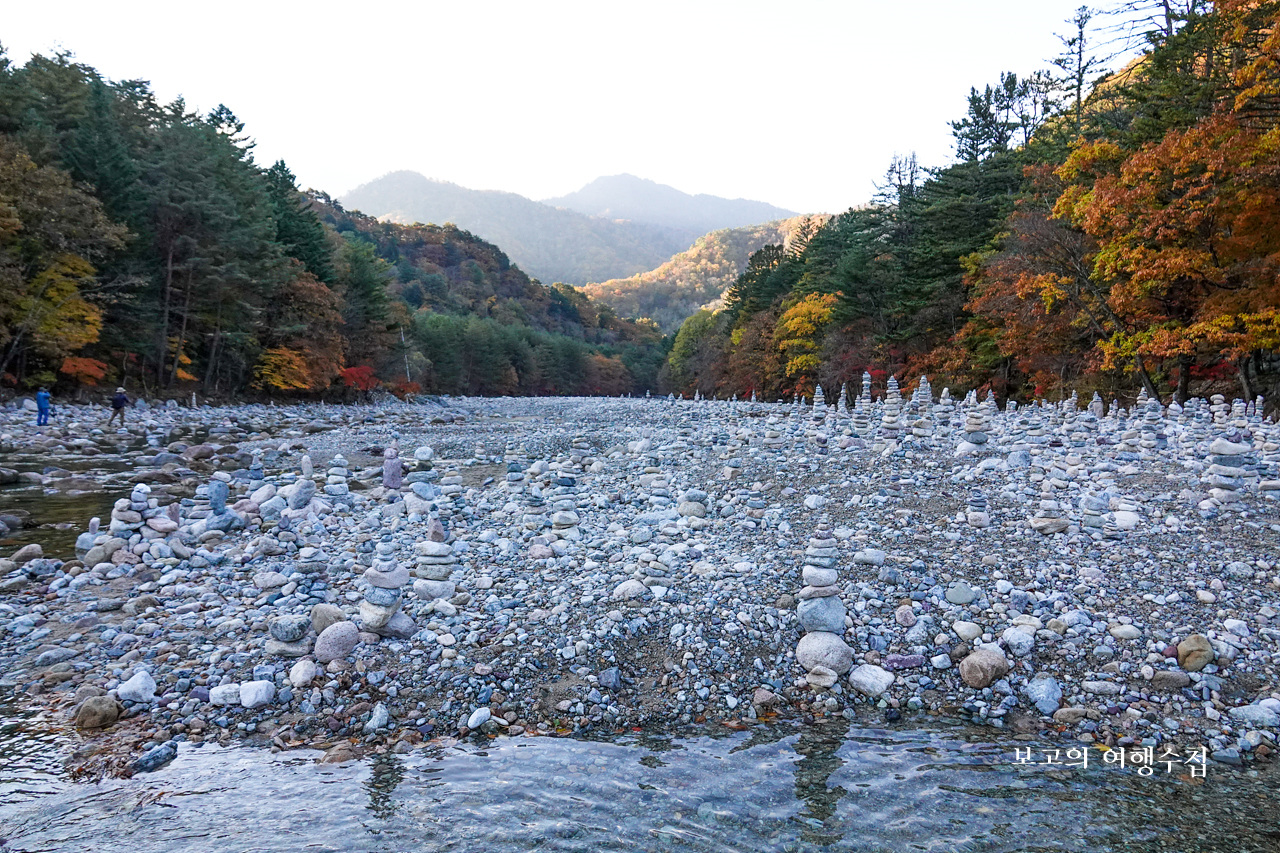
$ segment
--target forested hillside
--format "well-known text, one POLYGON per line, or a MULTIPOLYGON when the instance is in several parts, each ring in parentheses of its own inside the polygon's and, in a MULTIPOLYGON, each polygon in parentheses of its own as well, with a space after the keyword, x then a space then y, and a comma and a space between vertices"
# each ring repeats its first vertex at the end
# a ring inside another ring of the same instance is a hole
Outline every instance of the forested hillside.
POLYGON ((621 320, 570 287, 543 287, 512 266, 501 250, 453 227, 400 227, 344 211, 321 194, 302 195, 284 162, 259 167, 243 127, 226 106, 200 116, 181 101, 160 104, 144 81, 110 81, 68 55, 36 56, 19 66, 0 53, 0 383, 20 388, 57 383, 62 391, 121 383, 142 394, 355 393, 383 386, 399 391, 544 394, 642 392, 652 384, 664 350, 654 325, 621 320))
POLYGON ((799 217, 756 225, 715 231, 698 238, 690 248, 676 255, 657 268, 631 277, 589 284, 582 288, 592 298, 608 305, 622 316, 654 319, 664 331, 675 332, 685 319, 703 307, 719 308, 721 296, 744 270, 751 254, 767 245, 776 244, 789 245, 794 234, 802 233, 805 238, 829 216, 799 217))
POLYGON ((544 282, 563 282, 577 284, 629 275, 651 269, 687 247, 703 230, 643 223, 614 221, 540 203, 513 193, 471 190, 451 183, 430 180, 414 172, 394 172, 357 188, 340 198, 344 206, 399 223, 453 223, 503 247, 524 271, 544 282))
POLYGON ((1164 399, 1222 390, 1248 397, 1277 390, 1280 336, 1280 3, 1242 0, 1129 1, 1113 4, 1111 23, 1150 21, 1141 58, 1101 79, 1089 11, 1082 9, 1050 73, 1012 74, 970 92, 967 114, 953 122, 958 162, 929 170, 907 157, 892 164, 876 203, 835 217, 802 247, 769 246, 758 251, 727 294, 723 311, 697 313, 682 326, 664 371, 672 389, 724 395, 755 391, 769 398, 855 380, 865 369, 910 380, 926 372, 937 387, 987 388, 1016 399, 1080 392, 1131 393, 1142 387, 1164 399))

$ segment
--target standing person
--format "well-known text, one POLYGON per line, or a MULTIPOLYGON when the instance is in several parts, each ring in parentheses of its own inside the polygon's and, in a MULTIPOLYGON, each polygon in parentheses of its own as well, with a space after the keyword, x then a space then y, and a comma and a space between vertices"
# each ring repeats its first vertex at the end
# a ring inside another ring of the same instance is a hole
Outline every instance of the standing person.
POLYGON ((123 387, 118 387, 110 402, 112 411, 107 423, 109 427, 118 415, 121 428, 125 427, 125 412, 130 403, 129 399, 123 387))
POLYGON ((37 426, 43 426, 48 425, 51 407, 51 395, 46 387, 41 387, 36 395, 36 400, 38 411, 38 415, 37 426))

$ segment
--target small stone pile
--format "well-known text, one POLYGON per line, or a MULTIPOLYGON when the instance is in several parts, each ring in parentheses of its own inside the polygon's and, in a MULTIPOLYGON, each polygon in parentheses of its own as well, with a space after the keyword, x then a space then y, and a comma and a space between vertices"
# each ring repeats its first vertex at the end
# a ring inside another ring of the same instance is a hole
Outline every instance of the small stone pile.
POLYGON ((974 490, 969 495, 965 517, 966 522, 972 527, 982 529, 991 526, 991 519, 988 509, 988 502, 984 494, 979 490, 974 490))
POLYGON ((853 651, 844 641, 846 609, 839 596, 838 575, 835 566, 839 552, 828 521, 819 523, 805 550, 802 580, 805 585, 798 594, 797 615, 801 626, 806 632, 796 648, 796 659, 807 672, 807 681, 817 687, 832 687, 840 676, 848 672, 852 665, 853 651))
POLYGON ((417 579, 413 584, 414 593, 418 598, 429 601, 452 598, 456 591, 456 586, 450 579, 453 572, 457 567, 458 561, 453 548, 447 541, 443 528, 439 526, 434 526, 427 540, 417 543, 415 550, 417 555, 415 568, 413 573, 417 579))
POLYGON ((117 500, 114 505, 110 516, 109 531, 111 535, 127 540, 144 525, 142 515, 149 507, 149 487, 143 484, 139 484, 133 488, 130 498, 117 500))
POLYGON ((1202 481, 1209 486, 1210 500, 1220 506, 1238 501, 1242 492, 1252 487, 1257 481, 1257 473, 1249 469, 1252 444, 1232 441, 1224 437, 1218 437, 1210 444, 1208 462, 1202 481))
POLYGON ((350 492, 348 481, 350 474, 347 460, 341 455, 335 455, 331 461, 327 473, 324 493, 332 502, 349 505, 351 501, 350 492))
POLYGON ((384 459, 382 475, 382 486, 389 491, 397 492, 402 488, 404 471, 402 462, 399 457, 399 451, 393 447, 389 447, 384 450, 384 459))
POLYGON ((1065 531, 1069 525, 1069 521, 1065 518, 1059 501, 1053 498, 1051 488, 1046 481, 1045 487, 1040 499, 1037 513, 1030 520, 1031 527, 1038 533, 1048 536, 1065 531))

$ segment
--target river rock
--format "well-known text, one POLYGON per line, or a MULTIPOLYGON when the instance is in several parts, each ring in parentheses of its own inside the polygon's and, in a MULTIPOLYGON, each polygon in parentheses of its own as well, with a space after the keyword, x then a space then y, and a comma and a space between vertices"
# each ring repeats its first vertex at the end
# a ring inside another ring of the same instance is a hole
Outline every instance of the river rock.
POLYGON ((332 625, 343 621, 347 618, 341 609, 332 604, 320 603, 313 606, 310 615, 313 630, 319 635, 332 625))
POLYGON ((879 666, 868 664, 864 664, 859 666, 850 673, 848 679, 854 690, 868 697, 875 698, 884 693, 896 681, 896 676, 879 666))
POLYGON ((118 702, 109 696, 103 695, 90 697, 81 702, 75 710, 74 719, 75 725, 80 728, 90 729, 107 727, 115 723, 119 716, 121 708, 118 702))
POLYGON ((1191 634, 1179 643, 1177 647, 1179 666, 1184 670, 1190 672, 1198 672, 1214 660, 1215 654, 1214 649, 1208 638, 1200 634, 1191 634))
POLYGON ((155 698, 156 683, 150 673, 144 670, 136 670, 131 677, 117 688, 117 695, 122 702, 149 703, 155 698))
POLYGON ((240 704, 246 708, 254 708, 266 705, 274 699, 276 690, 274 682, 265 680, 258 680, 240 683, 240 704))
POLYGON ((341 621, 328 626, 323 630, 317 638, 314 648, 317 661, 322 664, 326 664, 332 661, 344 658, 354 650, 359 641, 359 629, 353 621, 341 621))
POLYGON ((815 631, 806 634, 797 645, 796 654, 796 661, 807 670, 817 666, 825 666, 840 675, 849 671, 852 665, 853 651, 843 640, 840 635, 830 632, 815 631))
POLYGON ((981 689, 989 686, 995 681, 1005 676, 1010 671, 1010 664, 1003 652, 990 646, 983 646, 967 655, 960 663, 960 673, 963 680, 967 685, 976 689, 981 689))

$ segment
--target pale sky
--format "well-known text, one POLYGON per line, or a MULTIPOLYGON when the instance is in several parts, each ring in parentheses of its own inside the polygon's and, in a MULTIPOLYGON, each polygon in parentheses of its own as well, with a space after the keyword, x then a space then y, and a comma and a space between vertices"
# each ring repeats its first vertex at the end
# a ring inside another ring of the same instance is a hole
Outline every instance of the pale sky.
POLYGON ((61 46, 111 79, 146 79, 166 102, 180 95, 203 113, 223 102, 246 124, 262 164, 284 158, 303 184, 338 195, 392 170, 406 169, 475 189, 501 189, 539 199, 571 192, 598 176, 628 172, 690 192, 757 199, 802 212, 837 212, 868 200, 893 156, 916 151, 923 165, 944 165, 953 158, 949 121, 963 116, 968 88, 995 82, 1002 70, 1031 73, 1062 49, 1056 37, 1082 0, 791 0, 773 3, 719 0, 544 2, 262 2, 246 4, 58 0, 5 4, 0 39, 15 63, 61 46))

